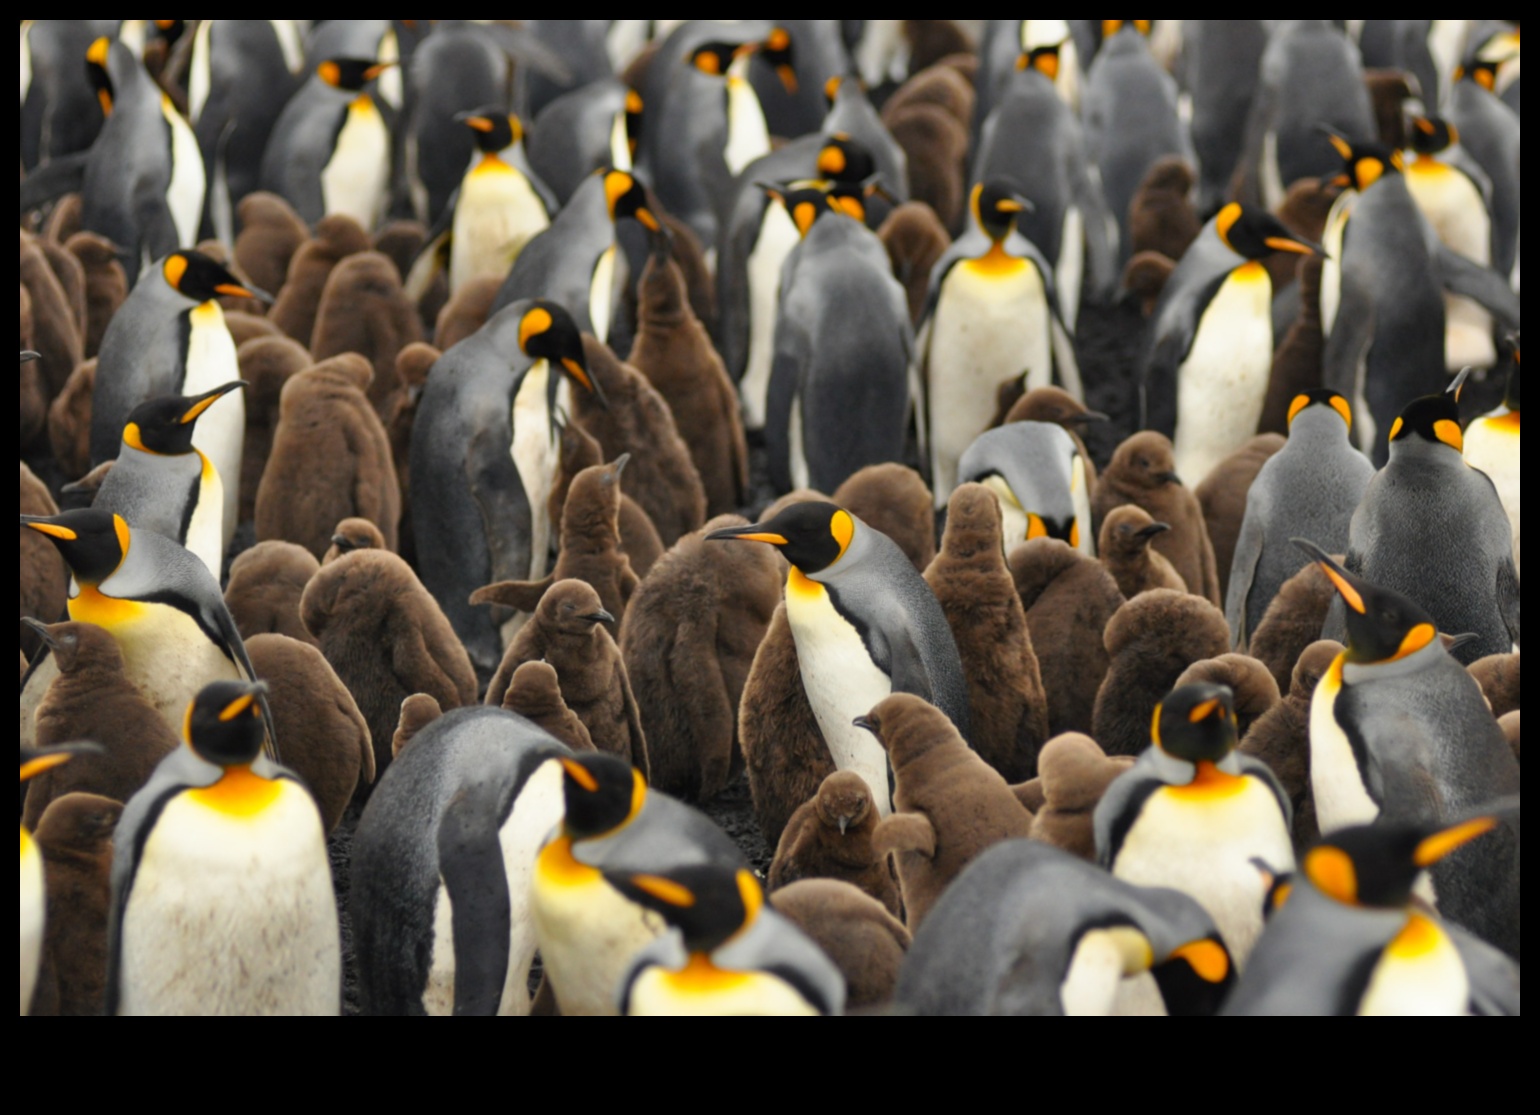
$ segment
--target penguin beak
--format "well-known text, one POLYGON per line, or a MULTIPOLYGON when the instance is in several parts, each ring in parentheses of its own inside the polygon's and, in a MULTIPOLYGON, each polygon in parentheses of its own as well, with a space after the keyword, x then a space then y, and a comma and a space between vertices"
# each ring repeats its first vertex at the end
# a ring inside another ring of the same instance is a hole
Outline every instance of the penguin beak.
POLYGON ((26 527, 57 541, 71 542, 79 540, 76 532, 68 528, 56 524, 46 517, 21 515, 20 520, 20 526, 26 527))
POLYGON ((601 624, 614 624, 617 620, 606 610, 601 609, 598 612, 580 617, 585 621, 596 625, 601 624))
POLYGON ((1320 566, 1348 607, 1360 615, 1368 614, 1362 594, 1352 582, 1351 576, 1347 571, 1316 545, 1304 539, 1293 539, 1293 544, 1320 566))
POLYGON ((1077 415, 1067 420, 1070 424, 1079 425, 1085 425, 1109 423, 1111 420, 1109 416, 1102 412, 1094 411, 1088 411, 1083 414, 1077 415))
POLYGON ((1175 951, 1171 959, 1183 959, 1201 980, 1212 985, 1222 984, 1230 977, 1231 959, 1225 949, 1214 941, 1205 939, 1191 943, 1175 951))
POLYGON ((395 67, 399 64, 394 61, 378 62, 364 71, 365 78, 369 80, 374 80, 390 69, 395 67))
POLYGON ((624 453, 612 463, 613 474, 618 478, 622 475, 632 459, 630 453, 624 453))
POLYGON ((356 548, 350 539, 340 533, 331 538, 331 544, 337 548, 343 554, 351 553, 356 548))
POLYGON ((874 721, 868 716, 862 716, 856 718, 852 723, 854 727, 867 732, 875 736, 878 735, 878 728, 874 721))
POLYGON ((1276 252, 1288 253, 1306 256, 1313 255, 1327 256, 1325 249, 1320 245, 1302 238, 1294 237, 1269 237, 1264 240, 1265 245, 1276 252))
POLYGON ((246 686, 243 694, 224 708, 219 714, 220 723, 228 723, 247 713, 267 695, 269 690, 265 682, 259 681, 246 686))
POLYGON ((902 203, 884 186, 879 177, 874 177, 863 184, 863 189, 867 198, 875 196, 883 199, 895 207, 902 203))
POLYGON ((58 642, 52 635, 48 626, 36 619, 29 617, 20 617, 21 624, 33 631, 50 650, 58 650, 58 642))
MULTIPOLYGON (((560 363, 566 374, 596 398, 602 408, 608 411, 609 407, 607 399, 601 387, 591 378, 585 365, 580 359, 568 356, 561 359, 560 363)), ((552 384, 556 382, 553 377, 552 384)))
POLYGON ((1481 637, 1477 634, 1472 633, 1446 637, 1445 649, 1448 653, 1454 654, 1463 648, 1475 642, 1481 637))
POLYGON ((1160 483, 1181 486, 1183 482, 1181 476, 1175 471, 1159 474, 1156 478, 1160 483))
POLYGON ((1169 524, 1161 523, 1155 523, 1150 526, 1138 532, 1136 537, 1142 539, 1152 539, 1162 534, 1170 532, 1173 528, 1169 524))
POLYGON ((238 390, 243 390, 247 387, 245 381, 235 381, 191 400, 191 404, 179 421, 181 425, 190 425, 222 398, 238 390))
POLYGON ((454 118, 456 122, 461 123, 475 131, 485 134, 491 132, 495 126, 492 121, 474 111, 468 111, 457 114, 454 118))
POLYGON ((97 745, 89 743, 78 743, 52 749, 41 753, 37 753, 27 762, 19 764, 19 782, 27 782, 50 770, 55 769, 80 756, 105 754, 104 749, 97 745))
POLYGON ((1419 845, 1414 856, 1415 865, 1423 869, 1431 868, 1468 844, 1493 831, 1500 825, 1500 819, 1495 816, 1484 816, 1469 820, 1441 831, 1423 840, 1419 845))
POLYGON ((222 283, 215 286, 214 291, 224 297, 251 299, 266 305, 272 305, 276 302, 274 297, 261 289, 237 283, 222 283))
POLYGON ((782 535, 767 531, 763 524, 737 528, 729 528, 716 531, 706 537, 706 541, 732 541, 761 543, 781 547, 789 545, 789 540, 782 535))
POLYGON ((19 364, 25 364, 42 359, 39 353, 31 351, 21 351, 19 364))

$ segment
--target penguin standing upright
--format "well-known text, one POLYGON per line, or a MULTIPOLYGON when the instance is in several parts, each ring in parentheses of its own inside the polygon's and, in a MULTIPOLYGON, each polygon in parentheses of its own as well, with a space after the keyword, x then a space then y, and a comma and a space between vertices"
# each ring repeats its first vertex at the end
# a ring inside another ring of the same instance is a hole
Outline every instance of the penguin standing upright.
POLYGON ((957 460, 989 425, 995 410, 995 392, 1005 380, 1019 376, 1026 392, 1053 385, 1056 363, 1060 381, 1077 397, 1081 390, 1072 344, 1061 321, 1052 270, 1037 248, 1015 231, 1019 216, 1032 206, 1002 179, 974 186, 970 202, 974 231, 946 254, 933 272, 929 302, 917 346, 920 428, 929 447, 932 487, 941 506, 957 484, 957 460))
POLYGON ((1520 401, 1521 373, 1519 343, 1514 337, 1513 365, 1510 370, 1503 406, 1496 411, 1471 423, 1465 434, 1465 456, 1468 463, 1488 476, 1496 487, 1513 532, 1515 574, 1520 573, 1520 401))
POLYGON ((753 542, 774 545, 791 564, 785 603, 804 689, 836 767, 863 775, 885 817, 891 810, 889 762, 878 740, 854 723, 892 693, 908 693, 930 702, 943 711, 966 739, 970 725, 968 691, 956 643, 939 601, 895 543, 831 503, 797 503, 766 523, 714 532, 707 541, 753 542))
POLYGON ((115 835, 107 1008, 108 1016, 334 1016, 340 1013, 342 963, 340 936, 325 836, 316 803, 294 774, 263 757, 262 685, 226 681, 206 687, 186 711, 184 733, 188 747, 167 757, 149 784, 129 802, 115 835))
POLYGON ((524 128, 518 117, 487 108, 464 114, 461 122, 474 133, 478 153, 467 172, 453 206, 450 289, 456 292, 477 279, 504 278, 528 242, 549 226, 556 200, 530 169, 523 147, 524 128))
POLYGON ((1261 60, 1268 43, 1267 22, 1259 19, 1213 19, 1196 21, 1184 29, 1186 78, 1192 97, 1191 133, 1199 170, 1197 208, 1200 215, 1215 212, 1224 204, 1242 154, 1248 118, 1260 79, 1261 60))
POLYGON ((1505 277, 1514 276, 1519 254, 1521 203, 1521 128, 1519 116, 1502 103, 1496 92, 1500 65, 1476 52, 1468 57, 1455 73, 1445 112, 1450 123, 1457 129, 1461 145, 1491 180, 1492 267, 1505 277))
POLYGON ((552 102, 535 119, 527 145, 528 158, 536 175, 548 186, 563 206, 594 171, 607 167, 631 172, 646 110, 640 93, 613 77, 578 88, 552 102))
MULTIPOLYGON (((1041 538, 1059 539, 1087 556, 1094 556, 1096 539, 1092 529, 1091 497, 1087 463, 1074 437, 1057 424, 1018 421, 984 434, 971 444, 959 462, 957 484, 978 483, 989 489, 1000 505, 1006 553, 1023 542, 1041 538)), ((952 494, 937 489, 936 504, 944 507, 952 494)))
POLYGON ((91 506, 122 517, 139 529, 169 538, 199 557, 217 581, 221 577, 226 543, 224 481, 207 457, 193 445, 197 420, 223 397, 246 386, 240 380, 216 388, 198 397, 169 396, 148 401, 131 411, 116 462, 99 489, 91 506))
MULTIPOLYGON (((104 338, 94 388, 91 425, 91 455, 93 466, 116 458, 132 411, 144 402, 162 396, 197 397, 241 379, 235 344, 217 299, 225 297, 267 299, 265 294, 245 285, 209 257, 194 251, 178 251, 164 259, 155 273, 146 275, 114 316, 104 338)), ((231 391, 200 415, 193 437, 194 447, 208 458, 224 485, 223 546, 228 546, 239 521, 239 492, 245 428, 244 393, 231 391)))
POLYGON ((1255 433, 1266 401, 1274 351, 1273 284, 1261 261, 1278 252, 1308 255, 1317 249, 1265 211, 1231 203, 1211 221, 1173 273, 1158 303, 1143 363, 1142 388, 1146 427, 1174 437, 1177 471, 1195 486, 1255 433))
POLYGON ((31 174, 42 164, 88 151, 103 127, 103 108, 92 82, 81 80, 80 63, 96 38, 112 35, 116 21, 75 19, 29 20, 22 20, 20 31, 20 135, 21 163, 31 174))
MULTIPOLYGON (((20 829, 20 1011, 20 1017, 28 1016, 37 984, 44 946, 46 898, 42 855, 27 828, 23 825, 20 829)), ((19 782, 23 785, 33 778, 70 761, 82 748, 65 748, 39 752, 22 747, 19 757, 19 782)))

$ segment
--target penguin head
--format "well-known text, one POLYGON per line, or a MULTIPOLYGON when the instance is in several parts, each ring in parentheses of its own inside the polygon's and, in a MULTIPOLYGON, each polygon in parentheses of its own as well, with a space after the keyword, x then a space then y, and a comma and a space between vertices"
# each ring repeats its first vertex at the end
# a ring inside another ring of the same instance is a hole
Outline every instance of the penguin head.
POLYGON ((713 77, 726 76, 734 63, 741 59, 749 57, 759 49, 759 45, 755 43, 735 43, 723 41, 711 41, 696 47, 687 60, 698 72, 713 77))
POLYGON ((20 525, 48 537, 60 552, 77 580, 83 585, 96 586, 112 575, 122 563, 130 548, 131 534, 128 524, 119 516, 96 508, 66 512, 56 517, 20 516, 20 525))
POLYGON ((162 264, 162 275, 171 288, 194 302, 203 303, 222 297, 247 298, 270 303, 274 300, 265 293, 240 281, 223 266, 205 254, 191 249, 172 253, 162 264))
POLYGON ((268 690, 262 682, 224 681, 206 686, 188 707, 183 726, 184 739, 199 757, 212 764, 223 767, 247 766, 261 754, 266 734, 263 712, 263 699, 268 690))
POLYGON ((397 63, 354 58, 340 57, 325 60, 317 66, 316 74, 325 84, 348 93, 361 93, 367 85, 397 63))
POLYGON ((974 221, 996 243, 1004 241, 1014 229, 1022 213, 1032 211, 1032 203, 1021 196, 1015 184, 1004 179, 992 179, 974 187, 969 201, 974 221))
POLYGON ((92 624, 69 622, 58 623, 50 626, 30 617, 22 617, 20 622, 34 633, 48 648, 61 674, 72 674, 79 668, 90 668, 98 665, 118 670, 123 668, 122 651, 115 638, 105 629, 92 624))
POLYGON ((602 837, 626 825, 640 813, 646 800, 647 786, 643 775, 622 759, 601 752, 560 759, 564 775, 565 818, 563 824, 564 833, 576 841, 602 837))
POLYGON ((1182 687, 1169 695, 1156 709, 1152 728, 1153 744, 1166 754, 1195 765, 1202 763, 1218 764, 1231 754, 1238 742, 1238 723, 1234 707, 1234 693, 1227 687, 1210 683, 1182 687))
POLYGON ((1143 509, 1131 504, 1117 508, 1108 514, 1104 522, 1100 543, 1100 551, 1106 556, 1120 556, 1133 559, 1147 551, 1157 537, 1172 531, 1170 524, 1156 521, 1143 509))
POLYGON ((1278 252, 1292 253, 1301 255, 1324 254, 1321 247, 1292 232, 1270 213, 1258 207, 1244 207, 1236 203, 1231 203, 1223 208, 1215 219, 1215 228, 1222 242, 1233 251, 1249 260, 1260 260, 1278 252))
POLYGON ((850 211, 836 207, 829 185, 818 181, 809 180, 777 184, 763 183, 756 184, 770 197, 781 203, 791 217, 801 236, 805 238, 820 218, 829 213, 850 211))
POLYGON ((168 48, 174 46, 186 32, 186 21, 178 19, 151 21, 155 36, 165 43, 168 48))
POLYGON ((454 119, 471 130, 478 150, 487 154, 496 154, 516 145, 522 141, 525 132, 519 116, 506 113, 495 106, 488 107, 458 114, 454 119))
POLYGON ((1019 72, 1035 72, 1044 76, 1049 82, 1057 81, 1061 65, 1061 54, 1064 44, 1061 43, 1024 49, 1017 59, 1016 67, 1019 72))
POLYGON ((845 556, 856 536, 858 521, 848 512, 832 504, 823 502, 805 502, 792 505, 767 523, 719 530, 707 536, 707 541, 757 542, 775 546, 790 563, 804 575, 812 576, 830 569, 845 556))
POLYGON ((38 750, 23 747, 19 748, 19 782, 23 784, 82 755, 103 754, 103 749, 98 745, 87 743, 78 743, 60 747, 38 750))
POLYGON ((1435 117, 1414 116, 1409 134, 1412 150, 1420 156, 1433 156, 1459 144, 1458 129, 1447 120, 1435 117))
POLYGON ((1312 542, 1296 539, 1293 544, 1321 567, 1346 605, 1346 623, 1348 636, 1347 661, 1362 665, 1389 663, 1409 657, 1439 641, 1434 619, 1415 602, 1395 592, 1372 585, 1350 573, 1312 542))
POLYGON ((1131 28, 1136 31, 1142 36, 1147 37, 1152 33, 1154 20, 1146 19, 1134 20, 1101 20, 1101 35, 1104 42, 1111 39, 1126 28, 1131 28))
POLYGON ((625 123, 628 145, 633 160, 638 150, 644 121, 645 103, 640 93, 633 89, 626 89, 624 105, 625 123))
MULTIPOLYGON (((581 333, 571 315, 559 304, 544 299, 531 302, 521 319, 519 331, 519 345, 524 354, 534 360, 544 360, 596 398, 607 408, 607 403, 602 390, 590 376, 581 333)), ((554 423, 556 416, 555 396, 559 385, 558 376, 550 376, 549 407, 554 423)))
POLYGON ((1484 57, 1479 50, 1470 56, 1455 70, 1454 77, 1456 82, 1468 80, 1490 93, 1495 93, 1499 71, 1507 58, 1484 57))
POLYGON ((878 172, 875 160, 869 149, 858 140, 844 133, 839 133, 826 139, 817 159, 817 171, 821 178, 833 182, 855 185, 863 185, 874 178, 878 172))
POLYGON ((222 398, 246 386, 243 381, 235 381, 196 397, 163 396, 142 404, 132 411, 123 432, 123 443, 135 450, 159 456, 181 456, 194 452, 193 437, 198 419, 222 398))
POLYGON ((636 220, 650 233, 659 233, 662 229, 662 223, 650 207, 648 191, 645 185, 631 173, 612 169, 599 171, 603 178, 608 208, 612 222, 627 218, 636 220))
POLYGON ((1411 403, 1391 427, 1390 440, 1393 453, 1398 445, 1420 443, 1446 447, 1458 454, 1463 454, 1464 440, 1460 418, 1459 401, 1469 374, 1468 370, 1460 374, 1446 394, 1421 398, 1411 403))
POLYGON ((693 954, 710 954, 753 925, 766 905, 762 886, 749 870, 706 865, 682 868, 657 875, 606 873, 604 878, 619 892, 637 904, 655 912, 680 933, 687 950, 693 954))
POLYGON ((105 117, 110 117, 115 107, 116 88, 110 72, 114 64, 120 67, 133 59, 128 48, 105 37, 99 37, 87 49, 86 60, 87 75, 105 117))
POLYGON ((1463 847, 1497 829, 1502 824, 1501 809, 1490 815, 1476 817, 1451 826, 1382 824, 1345 830, 1331 836, 1304 856, 1303 873, 1326 896, 1342 904, 1357 907, 1396 909, 1408 906, 1420 875, 1463 847))
POLYGON ((1342 189, 1355 189, 1361 192, 1366 191, 1386 176, 1400 174, 1405 167, 1401 154, 1377 143, 1354 142, 1328 129, 1325 135, 1344 163, 1344 172, 1332 182, 1342 189))
MULTIPOLYGON (((600 624, 614 624, 617 619, 604 609, 598 593, 585 581, 573 579, 554 584, 540 600, 536 613, 543 627, 551 633, 589 639, 600 624)), ((498 586, 493 586, 473 596, 473 603, 498 603, 493 597, 498 586)))
POLYGON ((1333 411, 1346 423, 1348 431, 1351 432, 1353 421, 1351 405, 1347 399, 1338 392, 1323 389, 1311 391, 1297 396, 1291 404, 1288 421, 1291 428, 1296 420, 1307 411, 1316 408, 1333 411))
POLYGON ((961 735, 946 714, 923 698, 908 693, 896 693, 882 701, 867 714, 856 719, 853 725, 874 735, 889 757, 891 767, 896 771, 937 749, 955 744, 964 746, 961 735))
POLYGON ((822 784, 815 799, 815 810, 822 825, 831 830, 838 830, 841 837, 860 827, 873 810, 873 800, 870 788, 860 775, 846 771, 829 776, 822 784))
POLYGON ((1115 453, 1109 471, 1121 482, 1135 487, 1153 491, 1171 485, 1182 486, 1182 479, 1175 469, 1174 447, 1167 437, 1152 431, 1147 431, 1135 435, 1122 444, 1115 453))
POLYGON ((765 61, 774 71, 789 96, 796 96, 800 85, 795 66, 796 61, 792 38, 788 30, 777 26, 764 41, 757 45, 758 50, 765 61))

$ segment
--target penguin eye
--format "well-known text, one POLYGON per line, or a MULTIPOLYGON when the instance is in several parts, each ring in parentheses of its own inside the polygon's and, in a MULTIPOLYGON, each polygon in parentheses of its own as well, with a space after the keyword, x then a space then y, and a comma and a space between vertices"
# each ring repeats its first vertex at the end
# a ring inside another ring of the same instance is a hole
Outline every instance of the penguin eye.
POLYGON ((1137 461, 1137 466, 1141 469, 1150 469, 1151 464, 1148 458, 1140 457, 1137 461))

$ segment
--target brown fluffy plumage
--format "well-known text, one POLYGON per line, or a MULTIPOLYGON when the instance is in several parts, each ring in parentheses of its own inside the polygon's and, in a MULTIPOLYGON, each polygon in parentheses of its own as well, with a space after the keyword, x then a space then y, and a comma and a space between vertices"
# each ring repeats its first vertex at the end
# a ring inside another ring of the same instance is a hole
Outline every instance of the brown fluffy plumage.
MULTIPOLYGON (((548 506, 552 522, 558 524, 562 522, 567 498, 573 481, 584 471, 604 464, 603 452, 597 441, 579 426, 569 423, 562 430, 560 436, 560 465, 548 506)), ((620 545, 637 577, 645 579, 664 553, 665 548, 647 513, 628 495, 622 491, 619 519, 620 545)))
POLYGON ((358 353, 372 365, 373 375, 365 393, 382 418, 389 415, 401 386, 397 378, 397 358, 402 349, 423 339, 420 318, 402 290, 400 277, 392 260, 377 252, 362 252, 345 259, 332 271, 323 293, 310 346, 314 358, 318 363, 345 353, 358 353))
POLYGON ((893 999, 900 970, 913 938, 903 924, 881 904, 847 883, 825 879, 808 879, 775 892, 770 898, 770 906, 800 929, 821 948, 843 975, 847 989, 847 1011, 871 1010, 885 1006, 893 999))
POLYGON ((882 464, 862 469, 846 480, 833 495, 832 502, 893 540, 923 575, 937 555, 935 518, 931 493, 921 477, 912 469, 896 464, 882 464))
POLYGON ((1096 861, 1094 811, 1111 784, 1132 766, 1133 760, 1127 757, 1109 758, 1097 743, 1085 735, 1071 733, 1050 741, 1039 757, 1039 779, 1018 793, 1018 797, 1036 806, 1031 838, 1058 848, 1089 862, 1096 861))
POLYGON ((349 518, 338 524, 332 534, 331 545, 322 560, 323 565, 332 563, 344 555, 360 550, 388 549, 383 533, 370 520, 359 518, 349 518))
POLYGON ((880 904, 894 917, 902 917, 902 905, 898 885, 885 854, 878 854, 872 840, 881 818, 868 785, 859 774, 838 771, 826 779, 814 797, 795 812, 782 835, 768 877, 768 890, 773 893, 806 879, 833 879, 853 886, 880 904))
POLYGON ((927 304, 932 271, 951 244, 951 238, 935 211, 926 203, 915 201, 898 206, 886 218, 878 234, 888 252, 894 275, 905 289, 912 323, 918 325, 927 304))
POLYGON ((1130 504, 1115 508, 1107 517, 1101 530, 1099 549, 1100 559, 1126 599, 1131 599, 1145 592, 1161 589, 1187 592, 1186 584, 1169 561, 1151 545, 1157 535, 1144 533, 1160 526, 1144 509, 1130 504))
MULTIPOLYGON (((46 427, 49 404, 49 397, 41 370, 34 361, 20 366, 19 374, 20 384, 19 445, 24 449, 29 448, 39 437, 46 427)), ((34 332, 31 314, 31 297, 24 285, 19 287, 19 334, 21 351, 29 351, 33 342, 34 332)))
POLYGON ((63 1017, 99 1017, 104 1009, 109 947, 108 932, 114 833, 124 807, 114 800, 88 794, 70 794, 53 802, 33 834, 43 858, 47 899, 43 973, 40 981, 39 998, 46 992, 52 999, 52 1012, 63 1017))
POLYGON ((1516 710, 1502 718, 1500 724, 1517 760, 1520 758, 1520 723, 1521 715, 1520 711, 1516 710))
POLYGON ((85 358, 96 357, 102 338, 111 319, 126 298, 128 291, 127 278, 110 241, 89 232, 82 232, 71 237, 65 246, 80 262, 85 280, 85 326, 83 334, 83 349, 85 358))
POLYGON ((1250 655, 1263 663, 1279 684, 1280 692, 1290 685, 1294 670, 1302 653, 1321 637, 1332 601, 1336 598, 1335 590, 1318 565, 1311 564, 1285 583, 1268 609, 1248 648, 1250 655))
POLYGON ((436 317, 434 337, 434 345, 442 351, 446 351, 478 332, 490 317, 503 283, 503 279, 495 277, 475 280, 463 286, 451 296, 436 317))
POLYGON ((1159 252, 1147 251, 1134 254, 1124 269, 1122 284, 1125 291, 1138 300, 1145 319, 1152 316, 1177 265, 1176 261, 1159 252))
POLYGON ((1320 836, 1313 799, 1311 776, 1310 732, 1311 703, 1318 683, 1343 649, 1340 643, 1326 641, 1313 644, 1301 655, 1292 675, 1290 690, 1285 698, 1254 725, 1241 746, 1241 751, 1267 764, 1274 772, 1292 803, 1294 819, 1293 837, 1296 848, 1302 852, 1316 843, 1320 836))
POLYGON ((323 218, 315 227, 314 235, 294 253, 285 279, 269 317, 287 336, 308 347, 311 342, 322 297, 332 272, 344 258, 370 250, 371 244, 367 233, 349 217, 334 215, 323 218))
MULTIPOLYGON (((68 570, 57 549, 50 540, 34 531, 22 530, 19 544, 20 615, 49 622, 64 616, 69 584, 68 570)), ((59 511, 46 487, 24 462, 19 462, 19 514, 54 517, 59 511)), ((23 626, 20 630, 20 648, 30 658, 41 647, 41 641, 35 632, 23 626)))
POLYGON ((1520 670, 1520 654, 1493 656, 1479 661, 1470 667, 1470 673, 1476 678, 1498 720, 1521 707, 1520 670))
POLYGON ((1227 654, 1217 658, 1195 663, 1177 681, 1174 688, 1206 683, 1226 686, 1233 691, 1240 738, 1244 740, 1257 722, 1282 701, 1280 688, 1265 665, 1256 659, 1241 654, 1227 654))
POLYGON ((932 65, 914 74, 888 99, 883 108, 884 121, 890 125, 893 118, 907 108, 921 104, 932 105, 941 109, 960 124, 967 125, 973 120, 976 103, 976 95, 972 84, 953 67, 946 65, 932 65))
POLYGON ((1128 225, 1133 254, 1154 251, 1174 260, 1181 260, 1201 230, 1201 223, 1191 200, 1196 177, 1192 167, 1181 156, 1168 156, 1161 159, 1150 169, 1131 203, 1128 225))
POLYGON ((391 411, 384 420, 395 466, 397 482, 401 497, 401 516, 398 534, 398 551, 410 564, 415 562, 415 535, 412 524, 409 477, 411 437, 421 394, 433 365, 440 356, 439 350, 426 344, 414 344, 403 349, 397 359, 397 379, 403 389, 395 396, 391 411))
POLYGON ((1219 464, 1197 489, 1197 496, 1213 548, 1218 571, 1222 601, 1227 596, 1234 557, 1245 516, 1250 490, 1265 464, 1287 444, 1287 438, 1276 434, 1264 434, 1254 438, 1219 464))
POLYGON ((84 476, 91 470, 90 433, 95 377, 98 361, 88 360, 76 367, 62 390, 49 406, 47 419, 48 441, 56 462, 66 479, 74 480, 84 476))
POLYGON ((582 721, 566 704, 561 694, 560 681, 555 669, 545 662, 526 662, 515 671, 503 702, 503 710, 522 715, 577 754, 596 751, 589 731, 582 721))
POLYGON ((1298 260, 1297 269, 1300 297, 1299 312, 1274 354, 1267 396, 1258 428, 1260 432, 1287 436, 1289 411, 1293 400, 1302 394, 1322 388, 1324 380, 1323 368, 1325 343, 1320 307, 1320 292, 1325 262, 1322 257, 1313 255, 1298 260))
POLYGON ((291 261, 310 235, 307 227, 283 198, 271 193, 257 192, 242 198, 237 210, 240 230, 236 237, 234 255, 237 267, 260 288, 276 295, 284 286, 289 276, 291 261))
POLYGON ((43 241, 25 230, 20 230, 19 280, 30 296, 32 327, 31 346, 42 358, 37 362, 50 400, 60 392, 71 374, 84 358, 80 321, 74 305, 45 253, 43 241))
POLYGON ((264 542, 243 553, 233 562, 225 595, 226 604, 243 638, 249 640, 261 634, 279 634, 313 645, 317 642, 301 621, 301 601, 309 581, 319 572, 320 565, 309 551, 290 542, 264 542))
POLYGON ((392 742, 392 758, 398 758, 416 736, 444 715, 436 699, 424 694, 414 694, 402 703, 400 717, 392 742))
POLYGON ((938 104, 915 101, 883 115, 892 137, 906 153, 909 171, 911 200, 928 204, 951 234, 960 231, 966 216, 966 181, 965 166, 969 145, 968 128, 938 104))
POLYGON ((238 358, 241 377, 246 383, 246 426, 242 460, 240 517, 243 522, 254 521, 257 495, 270 457, 281 414, 283 392, 288 381, 314 364, 305 347, 285 337, 265 337, 249 341, 239 347, 238 358))

